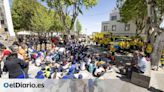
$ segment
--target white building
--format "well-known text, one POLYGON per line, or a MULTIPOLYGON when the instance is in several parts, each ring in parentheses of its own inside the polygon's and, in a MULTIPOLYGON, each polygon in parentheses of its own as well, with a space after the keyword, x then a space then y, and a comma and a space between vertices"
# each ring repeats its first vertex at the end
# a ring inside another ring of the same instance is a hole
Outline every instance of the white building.
POLYGON ((102 26, 101 31, 104 32, 110 32, 114 35, 125 36, 134 36, 136 33, 136 26, 133 22, 123 23, 118 21, 121 19, 119 12, 119 11, 116 7, 112 12, 111 14, 110 12, 110 16, 109 21, 106 21, 102 22, 102 24, 101 28, 102 26))
POLYGON ((0 0, 0 33, 1 35, 6 34, 8 34, 13 37, 15 36, 15 32, 14 32, 12 19, 11 14, 9 2, 9 0, 0 0))

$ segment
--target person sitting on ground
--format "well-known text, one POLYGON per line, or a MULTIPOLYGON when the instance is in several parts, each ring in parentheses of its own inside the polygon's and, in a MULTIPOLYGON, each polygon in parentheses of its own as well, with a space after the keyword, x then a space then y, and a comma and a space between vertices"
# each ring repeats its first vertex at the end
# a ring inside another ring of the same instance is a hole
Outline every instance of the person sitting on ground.
POLYGON ((1 66, 1 63, 2 61, 5 62, 7 57, 11 54, 10 50, 8 49, 4 46, 3 45, 1 49, 0 53, 1 51, 0 56, 0 78, 2 74, 1 66))
POLYGON ((62 64, 63 66, 64 71, 65 70, 69 68, 70 64, 67 60, 64 60, 62 64))
POLYGON ((88 71, 91 73, 93 73, 95 66, 94 65, 94 61, 91 61, 90 65, 89 63, 88 71))
POLYGON ((144 52, 140 52, 139 57, 140 58, 138 62, 138 67, 139 73, 144 73, 145 72, 147 67, 146 64, 148 61, 146 59, 144 52))
POLYGON ((103 61, 102 60, 100 57, 96 65, 99 67, 105 65, 103 64, 107 64, 103 61))
POLYGON ((132 67, 130 71, 131 75, 130 73, 130 79, 132 75, 132 72, 140 73, 144 74, 146 70, 147 66, 146 62, 147 64, 147 60, 146 60, 144 52, 139 52, 139 56, 138 59, 137 64, 132 67))
POLYGON ((42 63, 44 59, 42 55, 40 54, 42 53, 37 53, 37 57, 35 61, 35 66, 37 66, 37 67, 41 66, 42 63))
POLYGON ((83 72, 85 69, 86 62, 85 64, 85 62, 81 60, 80 63, 80 68, 83 72))
POLYGON ((96 67, 93 72, 93 76, 98 77, 102 76, 105 72, 105 69, 101 66, 100 68, 99 65, 97 69, 96 67))
POLYGON ((49 78, 51 78, 51 74, 54 72, 51 70, 51 63, 49 62, 44 63, 47 65, 43 68, 42 68, 45 78, 51 79, 49 78))
POLYGON ((73 61, 71 66, 69 68, 68 75, 73 74, 76 72, 76 63, 77 62, 73 61))
POLYGON ((109 63, 114 64, 115 63, 115 59, 114 52, 112 52, 112 53, 108 55, 108 58, 112 61, 109 63))
POLYGON ((41 69, 40 71, 38 71, 36 76, 34 77, 37 79, 44 79, 45 78, 44 73, 41 69))
POLYGON ((50 78, 57 79, 61 79, 63 75, 63 73, 62 72, 58 72, 57 69, 52 75, 52 77, 50 78))

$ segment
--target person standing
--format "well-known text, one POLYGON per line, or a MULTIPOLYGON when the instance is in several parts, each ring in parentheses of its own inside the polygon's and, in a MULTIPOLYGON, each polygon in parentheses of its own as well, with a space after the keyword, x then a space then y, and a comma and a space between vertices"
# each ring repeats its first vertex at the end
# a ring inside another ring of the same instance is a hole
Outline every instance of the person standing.
MULTIPOLYGON (((23 61, 27 62, 26 61, 29 61, 29 59, 27 55, 26 50, 25 44, 21 44, 23 45, 19 46, 18 51, 19 59, 20 57, 23 61)), ((28 74, 29 66, 27 65, 28 66, 24 68, 25 74, 28 74)), ((28 62, 26 63, 30 64, 28 62)), ((29 76, 27 75, 26 75, 27 77, 29 76)))
POLYGON ((15 52, 19 50, 17 49, 15 49, 14 52, 13 52, 6 58, 6 62, 4 64, 3 71, 5 72, 9 72, 9 78, 27 78, 27 75, 24 70, 28 65, 28 61, 26 61, 26 62, 22 60, 17 57, 17 52, 15 52))
POLYGON ((6 61, 6 57, 8 57, 8 56, 11 52, 4 46, 3 46, 0 52, 1 52, 0 57, 0 78, 2 74, 1 65, 1 63, 5 62, 6 61), (2 61, 3 61, 4 62, 2 62, 2 61))

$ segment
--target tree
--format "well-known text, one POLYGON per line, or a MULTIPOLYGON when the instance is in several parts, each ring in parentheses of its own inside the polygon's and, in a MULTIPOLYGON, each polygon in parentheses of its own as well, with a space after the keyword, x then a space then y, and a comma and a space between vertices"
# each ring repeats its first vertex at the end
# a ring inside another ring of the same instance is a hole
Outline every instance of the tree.
MULTIPOLYGON (((162 43, 164 40, 164 31, 162 31, 159 28, 160 19, 164 12, 164 0, 126 0, 123 5, 123 6, 120 7, 121 13, 121 17, 123 17, 123 21, 135 20, 138 19, 137 21, 139 20, 146 19, 146 23, 145 21, 142 25, 145 25, 147 30, 145 30, 147 33, 148 38, 153 46, 153 51, 151 55, 151 59, 153 67, 154 65, 158 65, 161 55, 163 47, 164 49, 164 44, 162 43), (150 29, 154 29, 153 32, 151 32, 152 30, 150 29), (142 3, 138 3, 142 1, 142 3), (142 16, 143 15, 145 16, 142 16)), ((119 2, 117 3, 123 2, 123 0, 116 0, 119 2)))
POLYGON ((48 6, 52 9, 58 14, 59 14, 59 16, 65 31, 68 33, 70 33, 70 30, 72 30, 75 22, 78 15, 83 13, 82 10, 83 7, 87 8, 87 9, 95 5, 96 5, 97 1, 98 0, 43 0, 41 1, 46 1, 48 6), (67 24, 68 20, 70 20, 70 25, 68 22, 67 24))
POLYGON ((146 9, 147 5, 146 5, 144 0, 126 0, 123 5, 122 5, 118 8, 120 8, 120 14, 122 18, 121 21, 126 23, 130 21, 134 22, 136 25, 136 36, 139 36, 142 32, 146 25, 146 21, 147 17, 146 15, 147 15, 146 9))
POLYGON ((76 30, 78 35, 80 35, 82 28, 82 27, 79 20, 78 19, 76 26, 77 30, 76 30))
POLYGON ((33 15, 34 11, 33 9, 35 1, 33 0, 13 0, 12 9, 11 14, 12 12, 12 16, 14 28, 15 29, 19 31, 20 30, 30 30, 31 28, 31 22, 30 20, 33 15))
POLYGON ((51 26, 53 26, 53 22, 54 22, 52 18, 53 14, 52 12, 47 12, 49 11, 45 8, 47 7, 42 6, 40 3, 36 2, 34 10, 35 10, 34 14, 30 20, 31 20, 32 30, 36 31, 37 32, 46 32, 50 30, 51 26))
POLYGON ((63 26, 59 18, 59 17, 60 16, 53 11, 49 11, 51 12, 50 17, 51 15, 52 24, 49 30, 49 32, 54 32, 52 31, 59 32, 60 32, 64 30, 63 27, 63 26))
POLYGON ((149 22, 149 26, 150 24, 154 30, 151 35, 151 42, 153 45, 153 51, 151 55, 152 61, 151 59, 152 63, 152 66, 157 66, 157 67, 154 68, 158 70, 158 66, 161 56, 162 52, 162 51, 164 48, 164 30, 161 30, 159 27, 159 25, 161 21, 161 16, 163 16, 164 14, 164 8, 163 6, 164 0, 146 0, 147 2, 148 11, 147 9, 149 22))

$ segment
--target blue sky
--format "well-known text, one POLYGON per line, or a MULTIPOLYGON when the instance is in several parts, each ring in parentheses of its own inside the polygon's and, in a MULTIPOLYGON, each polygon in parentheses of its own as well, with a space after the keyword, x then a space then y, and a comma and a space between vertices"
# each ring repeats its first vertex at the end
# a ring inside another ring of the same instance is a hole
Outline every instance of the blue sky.
POLYGON ((84 9, 83 11, 83 15, 81 15, 77 18, 80 20, 82 27, 82 33, 88 34, 89 35, 93 33, 91 32, 100 32, 101 30, 101 22, 104 21, 108 21, 109 19, 109 14, 116 6, 116 0, 99 0, 97 5, 95 7, 91 8, 88 10, 84 9))
MULTIPOLYGON (((108 21, 109 19, 109 14, 116 6, 116 0, 98 0, 98 4, 95 6, 87 10, 85 9, 83 9, 83 15, 79 15, 78 19, 79 19, 82 26, 82 33, 88 34, 89 35, 93 33, 91 32, 100 32, 101 30, 101 25, 102 21, 108 21)), ((42 4, 46 6, 45 3, 42 2, 42 4)), ((40 1, 42 0, 37 0, 40 1)))
MULTIPOLYGON (((109 19, 109 14, 116 6, 116 0, 98 0, 98 4, 95 6, 87 10, 85 9, 83 9, 83 15, 79 15, 78 19, 79 19, 82 26, 82 33, 84 33, 88 35, 92 34, 92 32, 100 32, 101 30, 101 22, 104 21, 108 21, 109 19)), ((45 6, 45 3, 41 3, 44 4, 45 6)), ((37 0, 40 1, 42 0, 37 0)))

